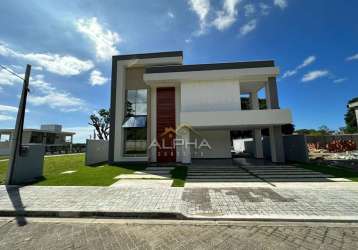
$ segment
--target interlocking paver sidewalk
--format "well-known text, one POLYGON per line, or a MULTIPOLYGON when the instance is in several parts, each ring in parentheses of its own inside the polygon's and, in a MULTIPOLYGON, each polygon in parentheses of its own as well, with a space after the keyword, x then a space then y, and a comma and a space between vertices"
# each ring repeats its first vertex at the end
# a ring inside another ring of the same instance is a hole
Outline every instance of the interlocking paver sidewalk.
POLYGON ((120 212, 125 213, 177 213, 190 218, 239 219, 284 219, 307 220, 351 220, 358 221, 358 189, 354 186, 349 187, 343 186, 307 188, 297 186, 297 188, 281 187, 272 188, 262 187, 253 188, 249 187, 207 188, 182 188, 160 187, 143 187, 139 188, 131 187, 43 187, 32 186, 19 187, 12 187, 0 186, 0 216, 13 211, 23 212, 42 211, 61 212, 65 212, 110 213, 120 212))

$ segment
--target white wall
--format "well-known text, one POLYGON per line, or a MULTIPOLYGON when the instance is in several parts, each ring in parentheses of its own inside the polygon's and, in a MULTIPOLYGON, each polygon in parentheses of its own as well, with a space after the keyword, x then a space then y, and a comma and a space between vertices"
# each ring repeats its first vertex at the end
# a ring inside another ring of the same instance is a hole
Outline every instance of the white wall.
POLYGON ((10 142, 8 141, 4 142, 0 142, 0 156, 7 155, 11 154, 10 153, 10 142))
POLYGON ((259 126, 278 125, 290 123, 292 122, 292 118, 290 110, 286 109, 276 109, 274 110, 254 110, 232 111, 224 111, 218 112, 214 111, 198 112, 181 112, 180 118, 182 123, 189 124, 194 127, 209 127, 242 126, 248 126, 255 125, 259 126))
POLYGON ((181 85, 181 112, 208 111, 228 111, 241 110, 240 89, 240 85, 238 80, 223 80, 221 81, 218 80, 214 81, 183 81, 181 85))
POLYGON ((85 165, 91 165, 108 161, 108 157, 109 141, 105 140, 88 140, 87 139, 86 144, 85 165))
POLYGON ((193 142, 196 138, 199 146, 202 139, 206 139, 208 143, 211 147, 211 150, 205 147, 195 150, 192 146, 191 151, 192 158, 231 158, 231 147, 230 130, 195 130, 200 135, 194 134, 196 133, 191 132, 190 141, 193 142))

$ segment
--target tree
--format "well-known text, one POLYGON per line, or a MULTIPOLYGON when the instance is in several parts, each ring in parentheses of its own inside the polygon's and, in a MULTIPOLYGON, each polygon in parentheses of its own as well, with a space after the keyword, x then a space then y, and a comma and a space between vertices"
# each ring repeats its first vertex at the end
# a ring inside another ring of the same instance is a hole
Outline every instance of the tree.
MULTIPOLYGON (((356 118, 354 109, 348 107, 348 104, 347 106, 347 111, 345 115, 345 120, 346 126, 344 130, 345 133, 357 133, 358 131, 357 121, 356 118)), ((358 101, 358 97, 352 99, 347 103, 349 104, 358 101)))
POLYGON ((331 130, 325 125, 320 125, 322 126, 318 127, 318 132, 322 134, 323 135, 329 135, 334 133, 335 132, 331 130))
POLYGON ((334 131, 330 130, 326 125, 321 125, 317 130, 315 129, 301 129, 294 131, 299 134, 300 134, 316 136, 329 135, 334 134, 334 131))
POLYGON ((286 135, 292 135, 294 133, 295 129, 295 125, 293 124, 285 124, 283 125, 282 126, 282 133, 286 135))
POLYGON ((98 138, 102 140, 108 140, 109 136, 110 120, 110 114, 109 110, 104 109, 100 109, 97 114, 92 114, 90 117, 91 123, 90 121, 89 125, 93 126, 96 130, 98 138))
MULTIPOLYGON (((241 109, 244 110, 249 110, 250 108, 250 99, 247 97, 241 97, 241 109)), ((259 109, 265 109, 267 108, 266 103, 266 99, 262 99, 260 98, 258 99, 259 103, 259 109)))

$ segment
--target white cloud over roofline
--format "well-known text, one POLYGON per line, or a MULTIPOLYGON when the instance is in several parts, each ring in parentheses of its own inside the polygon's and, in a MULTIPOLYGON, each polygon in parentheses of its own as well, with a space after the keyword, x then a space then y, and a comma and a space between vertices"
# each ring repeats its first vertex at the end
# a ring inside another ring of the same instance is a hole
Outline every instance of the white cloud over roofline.
POLYGON ((33 52, 29 53, 25 53, 18 51, 12 49, 6 44, 0 42, 0 55, 24 60, 25 61, 36 64, 34 68, 39 69, 40 66, 49 72, 64 76, 69 76, 78 75, 93 68, 95 66, 91 60, 82 60, 78 58, 71 55, 62 55, 50 53, 37 53, 33 52))
POLYGON ((112 56, 119 54, 119 52, 116 46, 119 43, 123 41, 119 34, 115 32, 105 28, 104 25, 100 24, 95 16, 91 18, 81 18, 76 20, 75 23, 77 30, 90 40, 93 44, 95 46, 96 56, 99 61, 105 61, 111 59, 112 56))

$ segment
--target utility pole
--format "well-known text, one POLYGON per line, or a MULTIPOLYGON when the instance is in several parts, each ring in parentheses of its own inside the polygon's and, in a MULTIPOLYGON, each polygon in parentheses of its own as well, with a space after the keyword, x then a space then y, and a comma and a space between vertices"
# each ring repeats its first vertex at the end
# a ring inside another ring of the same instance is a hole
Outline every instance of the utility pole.
POLYGON ((21 145, 22 141, 22 137, 24 122, 26 106, 27 95, 29 91, 29 82, 31 69, 31 65, 28 64, 26 68, 25 77, 23 84, 23 87, 19 106, 17 116, 15 127, 15 129, 10 145, 10 155, 9 164, 6 182, 7 185, 12 185, 13 183, 13 176, 15 164, 15 162, 17 158, 20 153, 21 145))

